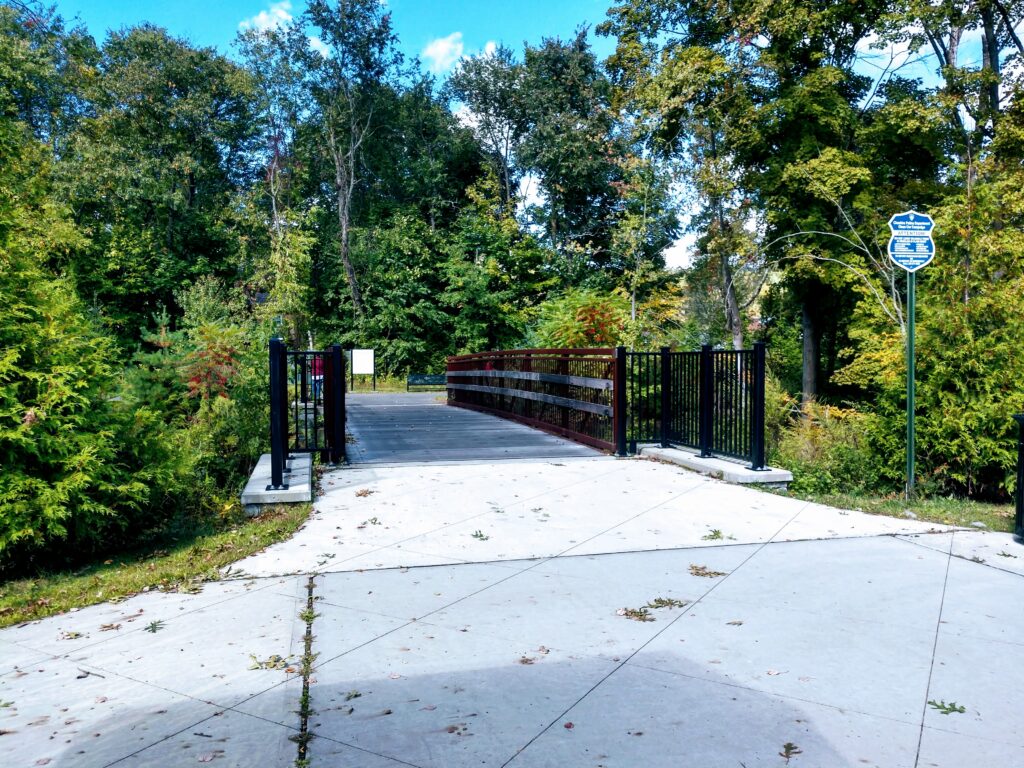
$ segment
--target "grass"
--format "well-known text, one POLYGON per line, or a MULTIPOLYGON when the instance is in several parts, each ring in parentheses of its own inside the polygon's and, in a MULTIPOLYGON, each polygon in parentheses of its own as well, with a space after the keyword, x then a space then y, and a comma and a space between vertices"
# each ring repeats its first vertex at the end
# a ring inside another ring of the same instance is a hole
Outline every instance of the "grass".
MULTIPOLYGON (((346 388, 348 392, 360 394, 373 392, 386 393, 407 392, 407 381, 405 376, 390 377, 378 376, 376 380, 376 390, 374 390, 372 377, 368 375, 356 375, 353 380, 346 380, 346 388)), ((444 388, 430 389, 423 387, 417 387, 412 391, 419 392, 433 392, 444 395, 444 388)))
POLYGON ((69 572, 45 574, 32 578, 10 580, 0 584, 0 627, 21 623, 106 601, 116 601, 149 589, 190 592, 201 591, 203 582, 219 580, 221 568, 291 536, 308 518, 311 508, 310 503, 276 507, 255 518, 245 520, 227 530, 198 532, 161 550, 122 555, 69 572))
POLYGON ((955 498, 939 497, 919 498, 910 503, 898 495, 876 496, 848 494, 793 494, 800 498, 843 509, 855 510, 870 514, 884 515, 899 518, 908 518, 907 511, 911 512, 918 520, 956 526, 972 527, 972 523, 982 522, 989 531, 1012 532, 1015 512, 1013 504, 998 504, 955 498))

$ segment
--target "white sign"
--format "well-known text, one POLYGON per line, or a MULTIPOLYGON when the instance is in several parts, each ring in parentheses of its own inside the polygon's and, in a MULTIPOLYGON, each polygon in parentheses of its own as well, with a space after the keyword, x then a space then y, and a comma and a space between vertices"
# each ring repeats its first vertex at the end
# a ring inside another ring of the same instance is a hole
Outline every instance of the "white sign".
POLYGON ((358 375, 373 375, 375 372, 375 362, 374 349, 353 349, 351 352, 351 373, 358 375))

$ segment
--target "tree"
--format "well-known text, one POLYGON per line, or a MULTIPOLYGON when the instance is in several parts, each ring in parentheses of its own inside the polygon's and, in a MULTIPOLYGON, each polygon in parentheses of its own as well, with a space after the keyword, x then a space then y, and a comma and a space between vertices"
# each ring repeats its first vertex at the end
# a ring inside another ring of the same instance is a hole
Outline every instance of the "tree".
POLYGON ((377 0, 338 0, 333 4, 325 0, 312 0, 302 20, 314 29, 319 45, 314 49, 298 27, 291 29, 290 40, 305 68, 314 122, 321 133, 320 140, 333 168, 332 187, 337 221, 340 257, 350 292, 356 318, 362 321, 365 311, 360 283, 351 258, 352 200, 360 181, 361 163, 365 145, 378 123, 377 105, 389 94, 390 84, 400 76, 403 57, 397 47, 389 16, 377 0))
POLYGON ((614 134, 614 116, 610 104, 611 88, 587 42, 587 31, 581 28, 573 40, 545 39, 539 47, 527 46, 524 58, 524 91, 529 127, 520 151, 522 165, 537 176, 543 203, 534 214, 534 220, 544 234, 545 241, 562 256, 570 280, 576 279, 576 270, 586 266, 606 266, 611 259, 610 232, 618 211, 615 183, 621 181, 621 170, 615 159, 625 150, 614 134))
MULTIPOLYGON (((158 502, 173 471, 159 421, 148 408, 129 409, 120 404, 116 350, 79 300, 72 280, 51 273, 46 265, 84 244, 65 206, 56 201, 51 176, 51 149, 33 138, 31 126, 19 119, 17 100, 9 87, 18 80, 0 80, 0 465, 0 569, 38 557, 51 566, 67 554, 81 555, 130 538, 134 528, 147 528, 159 518, 158 502), (150 521, 142 520, 142 511, 153 513, 150 521)), ((16 46, 0 46, 0 72, 26 74, 16 46)))
POLYGON ((95 43, 83 28, 76 26, 69 29, 54 9, 41 7, 34 3, 0 4, 0 38, 17 53, 0 76, 7 84, 7 92, 16 118, 31 131, 35 138, 49 146, 52 153, 59 157, 64 151, 67 140, 91 107, 86 95, 87 85, 94 75, 99 56, 95 43))
POLYGON ((663 253, 679 234, 678 219, 669 187, 670 178, 659 158, 648 152, 643 155, 628 153, 616 159, 622 180, 613 184, 618 196, 617 206, 620 211, 611 232, 610 249, 612 253, 611 266, 622 273, 630 298, 630 319, 637 321, 638 306, 644 302, 649 294, 662 288, 667 278, 663 253))
POLYGON ((160 306, 175 307, 174 293, 200 276, 212 273, 227 276, 234 270, 239 244, 232 223, 235 192, 251 178, 248 161, 252 131, 252 83, 243 69, 209 49, 197 49, 150 25, 113 33, 103 47, 98 76, 89 91, 93 113, 73 136, 58 168, 64 192, 89 242, 55 265, 73 273, 81 293, 91 301, 123 340, 132 341, 160 306))
POLYGON ((700 240, 703 260, 714 262, 720 281, 727 326, 736 344, 742 331, 736 275, 751 265, 751 254, 781 264, 803 305, 805 355, 803 385, 805 399, 816 396, 822 325, 828 303, 841 303, 846 279, 827 267, 836 243, 829 238, 803 238, 801 256, 826 256, 825 261, 809 258, 801 266, 781 234, 830 232, 843 223, 836 210, 797 183, 795 170, 832 147, 847 161, 851 178, 865 180, 856 154, 850 151, 857 114, 855 105, 870 84, 851 70, 857 44, 881 12, 881 3, 824 5, 796 0, 771 4, 740 2, 728 6, 658 0, 651 2, 627 2, 613 7, 600 31, 618 36, 617 50, 610 62, 617 84, 629 94, 665 149, 682 161, 686 179, 700 200, 700 240), (746 229, 759 223, 758 237, 772 247, 752 248, 746 229), (827 293, 833 294, 826 303, 809 300, 827 293))
POLYGON ((254 83, 254 113, 258 120, 258 139, 253 151, 263 166, 263 178, 246 195, 245 212, 253 233, 242 260, 249 296, 267 316, 282 318, 287 325, 282 331, 294 345, 304 345, 314 307, 311 282, 312 256, 315 236, 312 231, 319 209, 305 194, 310 174, 309 164, 303 162, 298 145, 300 133, 306 113, 301 63, 295 60, 295 46, 287 43, 294 30, 270 28, 266 30, 247 29, 239 35, 238 44, 254 83))
POLYGON ((519 158, 520 151, 529 127, 524 65, 516 61, 512 50, 502 45, 491 52, 485 52, 461 61, 447 83, 447 93, 462 105, 465 121, 470 124, 491 163, 500 185, 502 203, 508 213, 513 212, 523 171, 519 158))

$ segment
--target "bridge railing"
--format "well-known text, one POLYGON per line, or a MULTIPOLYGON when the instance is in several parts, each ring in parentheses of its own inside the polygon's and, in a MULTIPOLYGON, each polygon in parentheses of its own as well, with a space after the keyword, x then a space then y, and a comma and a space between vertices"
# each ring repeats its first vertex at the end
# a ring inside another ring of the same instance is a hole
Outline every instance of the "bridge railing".
POLYGON ((449 358, 447 376, 448 403, 503 416, 621 455, 634 452, 641 443, 694 448, 704 457, 721 456, 747 461, 755 471, 765 468, 764 418, 765 344, 757 343, 749 350, 715 350, 706 345, 698 351, 629 352, 625 347, 586 349, 526 349, 488 352, 449 358))
POLYGON ((627 405, 624 431, 630 452, 635 452, 637 444, 656 443, 665 447, 682 446, 697 449, 702 457, 723 456, 750 462, 752 470, 765 469, 764 419, 765 415, 765 344, 756 342, 750 350, 715 350, 706 344, 700 351, 673 352, 666 348, 658 352, 627 352, 623 379, 627 405))
POLYGON ((448 404, 499 415, 605 450, 615 450, 614 420, 615 350, 611 348, 586 349, 523 349, 488 352, 450 357, 447 366, 448 404))
POLYGON ((280 338, 270 340, 269 353, 270 390, 271 484, 267 490, 278 490, 286 487, 283 477, 292 453, 320 453, 322 458, 337 463, 345 459, 345 356, 340 346, 334 345, 325 350, 289 350, 280 338))

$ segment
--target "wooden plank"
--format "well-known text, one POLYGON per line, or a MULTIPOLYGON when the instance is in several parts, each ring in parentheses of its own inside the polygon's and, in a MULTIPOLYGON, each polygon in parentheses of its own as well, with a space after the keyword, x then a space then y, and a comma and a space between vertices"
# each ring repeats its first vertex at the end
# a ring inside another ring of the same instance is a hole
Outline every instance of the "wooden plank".
POLYGON ((568 438, 576 442, 602 450, 611 452, 614 448, 610 442, 582 433, 571 430, 564 429, 544 421, 519 415, 505 411, 476 404, 451 401, 449 405, 455 407, 481 412, 524 424, 546 432, 568 438))
POLYGON ((608 417, 612 416, 612 406, 573 399, 509 388, 495 387, 480 385, 448 383, 447 388, 451 390, 457 390, 479 392, 513 397, 547 403, 608 417))
POLYGON ((526 380, 560 384, 589 388, 601 391, 611 390, 615 382, 611 379, 535 372, 500 370, 461 370, 448 372, 448 378, 456 377, 467 378, 471 377, 526 380))
POLYGON ((615 352, 612 348, 588 348, 572 349, 550 348, 539 348, 537 349, 523 349, 494 351, 453 356, 447 358, 449 362, 461 362, 465 361, 522 357, 529 355, 536 357, 543 357, 548 356, 553 358, 568 355, 572 358, 584 358, 588 359, 605 358, 610 362, 615 352))

